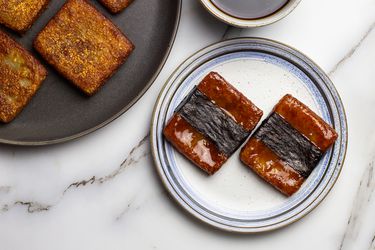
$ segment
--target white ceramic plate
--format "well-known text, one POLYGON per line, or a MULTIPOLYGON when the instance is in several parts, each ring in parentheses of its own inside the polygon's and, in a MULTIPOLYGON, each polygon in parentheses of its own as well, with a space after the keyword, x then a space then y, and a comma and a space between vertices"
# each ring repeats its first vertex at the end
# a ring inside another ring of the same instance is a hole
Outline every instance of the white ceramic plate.
POLYGON ((341 170, 345 155, 347 143, 347 127, 344 109, 338 94, 333 85, 325 73, 303 54, 285 45, 269 40, 253 38, 240 38, 214 44, 196 53, 181 65, 171 76, 161 93, 155 107, 151 130, 153 155, 158 172, 165 186, 178 203, 199 219, 211 225, 225 230, 241 232, 256 232, 272 230, 281 227, 297 220, 312 210, 327 194, 334 184, 341 170), (262 180, 239 160, 239 149, 214 176, 208 176, 179 153, 164 139, 162 131, 178 105, 191 90, 211 71, 216 71, 264 111, 263 119, 269 114, 275 104, 288 92, 306 104, 337 130, 339 137, 334 146, 330 149, 298 192, 289 199, 262 180))

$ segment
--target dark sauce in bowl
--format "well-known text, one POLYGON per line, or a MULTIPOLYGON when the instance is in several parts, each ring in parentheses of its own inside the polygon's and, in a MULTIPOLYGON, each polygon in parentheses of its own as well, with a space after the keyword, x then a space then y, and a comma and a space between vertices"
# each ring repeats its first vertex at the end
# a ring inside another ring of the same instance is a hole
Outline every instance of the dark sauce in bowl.
POLYGON ((268 16, 276 12, 286 5, 289 0, 210 0, 214 5, 222 11, 229 15, 233 16, 237 18, 246 19, 256 19, 268 16))

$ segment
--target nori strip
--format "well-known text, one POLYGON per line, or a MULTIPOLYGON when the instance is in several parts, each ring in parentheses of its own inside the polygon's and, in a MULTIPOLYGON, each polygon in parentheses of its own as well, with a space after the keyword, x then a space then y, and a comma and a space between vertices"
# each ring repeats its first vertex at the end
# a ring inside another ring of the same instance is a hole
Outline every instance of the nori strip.
POLYGON ((178 106, 176 107, 175 112, 179 112, 183 107, 190 99, 193 94, 197 91, 198 91, 197 88, 197 86, 193 86, 195 87, 190 91, 188 95, 184 97, 184 98, 178 106))
POLYGON ((316 146, 296 130, 279 115, 276 113, 272 113, 262 124, 260 128, 255 133, 255 138, 259 139, 279 157, 304 177, 306 178, 309 176, 320 160, 323 154, 316 146))
POLYGON ((218 106, 211 101, 203 94, 199 90, 195 89, 191 95, 177 111, 186 121, 201 133, 215 143, 220 152, 224 153, 226 156, 230 156, 242 143, 247 138, 249 134, 242 126, 238 124, 218 106))

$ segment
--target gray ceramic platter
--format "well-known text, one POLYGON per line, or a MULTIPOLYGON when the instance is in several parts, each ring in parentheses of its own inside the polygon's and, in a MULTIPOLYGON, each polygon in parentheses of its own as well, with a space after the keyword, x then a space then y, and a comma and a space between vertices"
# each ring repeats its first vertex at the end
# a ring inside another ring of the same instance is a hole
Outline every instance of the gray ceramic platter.
POLYGON ((163 183, 173 198, 185 209, 201 221, 224 230, 245 233, 252 233, 273 230, 287 225, 298 220, 314 209, 327 195, 334 185, 341 171, 345 157, 347 145, 347 127, 345 111, 341 99, 333 84, 324 72, 310 59, 300 52, 288 46, 275 41, 257 38, 238 38, 217 43, 203 49, 186 60, 171 76, 163 89, 155 106, 151 129, 151 146, 156 167, 163 183), (261 179, 247 167, 240 162, 239 151, 235 152, 215 175, 209 176, 191 163, 164 139, 162 131, 177 107, 185 97, 211 70, 220 74, 264 111, 264 120, 281 97, 288 93, 293 95, 306 104, 318 114, 338 132, 339 136, 333 147, 329 150, 297 193, 290 197, 285 197, 261 179))
POLYGON ((37 34, 47 23, 61 7, 65 1, 51 1, 46 10, 28 32, 23 37, 6 30, 14 38, 34 54, 48 68, 48 76, 40 89, 29 104, 15 120, 9 124, 0 124, 0 143, 20 145, 43 145, 64 142, 81 137, 102 127, 112 121, 126 111, 137 101, 153 82, 164 65, 173 43, 179 22, 181 7, 181 0, 135 0, 130 7, 120 14, 112 15, 96 1, 91 1, 102 13, 113 21, 137 47, 126 62, 95 96, 87 97, 82 94, 45 62, 32 47, 32 43, 37 34))

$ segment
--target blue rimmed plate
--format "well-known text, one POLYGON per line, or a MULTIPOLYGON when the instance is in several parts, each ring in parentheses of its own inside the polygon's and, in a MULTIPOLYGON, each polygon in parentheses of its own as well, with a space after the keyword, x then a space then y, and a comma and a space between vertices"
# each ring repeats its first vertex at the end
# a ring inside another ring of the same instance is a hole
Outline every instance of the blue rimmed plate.
POLYGON ((249 233, 267 231, 279 228, 296 221, 311 211, 324 199, 335 183, 342 168, 347 146, 347 126, 344 108, 338 93, 327 75, 309 58, 289 46, 274 41, 258 38, 240 38, 220 42, 203 49, 189 58, 174 72, 165 85, 155 106, 151 130, 151 146, 157 170, 165 186, 174 199, 184 208, 200 220, 221 229, 231 231, 249 233), (179 153, 164 139, 162 131, 178 105, 190 91, 206 75, 212 71, 216 71, 238 89, 260 108, 264 111, 266 117, 281 97, 288 93, 296 97, 306 104, 337 130, 339 136, 334 146, 330 149, 298 192, 290 198, 285 197, 262 180, 239 160, 239 151, 235 153, 214 176, 208 176, 179 153))

